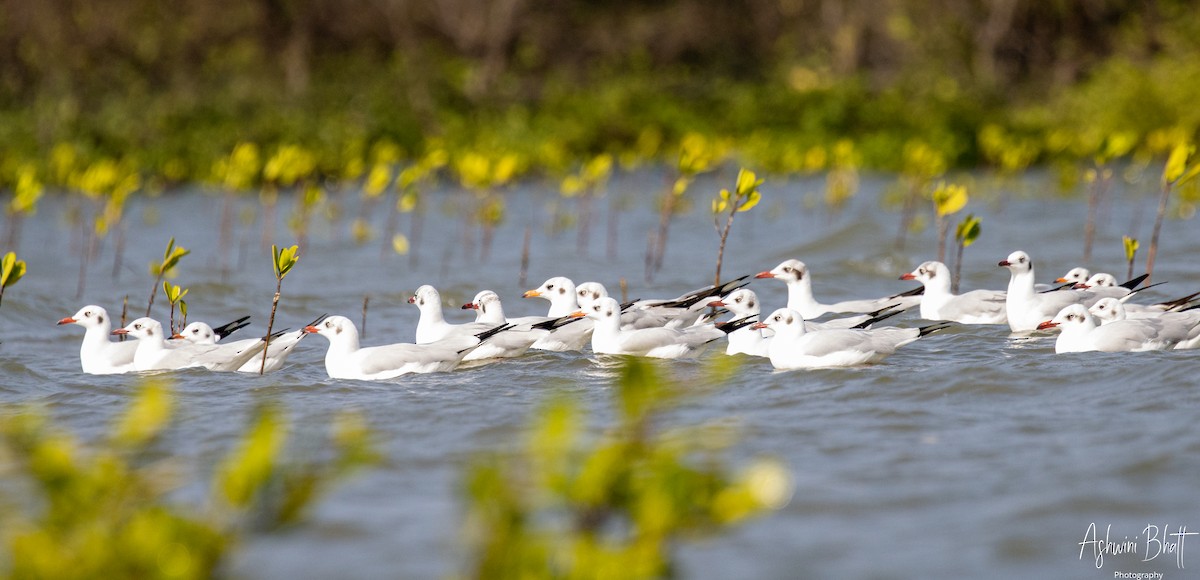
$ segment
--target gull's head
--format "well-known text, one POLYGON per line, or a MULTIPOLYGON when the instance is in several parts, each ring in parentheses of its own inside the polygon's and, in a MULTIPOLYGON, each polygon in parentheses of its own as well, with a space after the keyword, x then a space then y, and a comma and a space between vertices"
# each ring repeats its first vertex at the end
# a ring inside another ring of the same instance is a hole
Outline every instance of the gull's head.
POLYGON ((527 291, 523 294, 523 298, 539 297, 544 298, 553 302, 562 296, 570 294, 573 295, 576 289, 574 284, 569 278, 563 277, 554 277, 545 281, 542 285, 535 289, 527 291))
POLYGON ((999 262, 998 266, 1008 268, 1014 274, 1029 272, 1033 271, 1033 265, 1032 260, 1026 252, 1018 250, 1010 254, 1006 259, 999 262))
POLYGON ((483 290, 476 294, 472 301, 463 305, 462 309, 474 309, 482 312, 486 312, 489 306, 494 306, 500 304, 500 298, 494 291, 488 290, 483 290))
POLYGON ((1090 272, 1087 268, 1079 267, 1075 267, 1070 270, 1063 276, 1055 280, 1056 283, 1073 283, 1077 284, 1084 283, 1089 277, 1090 272))
POLYGON ((163 337, 163 332, 162 325, 157 321, 150 318, 145 317, 134 320, 125 327, 111 331, 115 335, 126 335, 138 339, 152 339, 158 337, 163 337))
POLYGON ((75 324, 86 328, 101 327, 111 323, 105 309, 99 306, 93 305, 89 305, 82 308, 72 316, 62 319, 57 322, 58 325, 75 324))
POLYGON ((1064 330, 1081 328, 1087 326, 1095 326, 1096 322, 1090 315, 1086 307, 1080 304, 1073 304, 1062 309, 1052 320, 1043 322, 1038 325, 1037 329, 1042 330, 1051 328, 1060 327, 1064 330))
POLYGON ((760 314, 760 307, 758 298, 755 292, 746 288, 742 288, 730 293, 720 300, 715 302, 710 302, 708 306, 725 307, 736 317, 741 317, 760 314))
POLYGON ((790 330, 794 332, 802 333, 804 328, 804 320, 797 311, 786 308, 780 308, 772 313, 762 321, 751 325, 751 328, 758 329, 770 328, 778 333, 788 333, 784 331, 790 330))
POLYGON ((1098 301, 1087 310, 1093 317, 1102 323, 1125 319, 1126 315, 1124 308, 1120 301, 1112 297, 1106 297, 1098 301))
POLYGON ((948 269, 942 262, 936 261, 926 261, 918 266, 914 271, 900 276, 900 280, 915 280, 925 284, 938 279, 949 279, 949 273, 948 269))
POLYGON ((761 272, 754 277, 759 278, 772 278, 782 280, 787 283, 803 280, 807 274, 807 269, 805 264, 798 260, 790 259, 783 262, 770 271, 761 272))
POLYGON ((589 306, 583 308, 579 311, 569 315, 576 318, 585 316, 598 321, 602 321, 607 319, 614 320, 619 326, 619 319, 621 311, 619 303, 614 299, 610 297, 601 297, 589 306))
POLYGON ((189 324, 178 334, 172 336, 172 338, 183 339, 189 342, 200 344, 216 344, 218 340, 214 331, 209 325, 203 322, 194 322, 189 324))
POLYGON ((417 290, 413 296, 408 299, 408 303, 417 305, 422 310, 436 306, 440 308, 440 302, 441 298, 439 293, 432 285, 422 285, 417 290))
POLYGON ((333 340, 344 333, 352 331, 357 335, 357 331, 352 321, 345 317, 341 316, 330 316, 315 325, 311 325, 307 326, 303 329, 305 333, 312 334, 318 334, 332 341, 333 340))
POLYGON ((1116 279, 1113 275, 1106 273, 1096 273, 1085 281, 1076 285, 1076 288, 1084 289, 1094 287, 1114 287, 1119 286, 1116 279))
POLYGON ((601 284, 597 282, 586 282, 578 285, 575 292, 577 301, 581 308, 586 309, 600 299, 608 296, 606 288, 601 284))

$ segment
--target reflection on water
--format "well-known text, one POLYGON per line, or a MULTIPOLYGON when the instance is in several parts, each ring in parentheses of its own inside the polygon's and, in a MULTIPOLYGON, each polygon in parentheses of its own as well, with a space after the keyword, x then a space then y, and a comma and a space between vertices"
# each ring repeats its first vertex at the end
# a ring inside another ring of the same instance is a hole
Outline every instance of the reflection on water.
MULTIPOLYGON (((763 360, 746 360, 722 387, 689 403, 676 414, 680 421, 734 420, 743 436, 737 454, 765 453, 783 458, 794 472, 796 495, 788 508, 727 535, 681 546, 684 577, 700 578, 985 576, 1110 577, 1113 570, 1176 572, 1173 563, 1112 556, 1100 572, 1078 549, 1089 523, 1137 532, 1152 521, 1200 528, 1193 494, 1200 467, 1200 436, 1194 429, 1199 365, 1196 352, 1055 355, 1046 335, 1014 336, 1001 327, 965 327, 924 338, 874 367, 778 373, 763 360)), ((387 384, 331 381, 323 373, 324 341, 306 339, 283 371, 263 377, 178 373, 180 420, 161 445, 203 474, 262 399, 279 399, 299 423, 321 424, 336 408, 363 408, 378 431, 388 462, 337 490, 313 515, 311 526, 249 544, 231 571, 236 576, 275 578, 429 578, 447 575, 459 556, 459 479, 463 462, 478 448, 503 445, 547 395, 573 392, 604 421, 614 369, 611 358, 567 353, 541 353, 450 374, 406 377, 387 384)), ((612 259, 603 227, 593 227, 591 243, 580 252, 575 230, 552 233, 546 227, 553 188, 536 185, 513 193, 488 262, 480 262, 479 235, 440 207, 452 207, 453 193, 435 192, 416 251, 420 260, 380 253, 381 239, 357 246, 348 227, 358 212, 353 191, 332 194, 338 221, 317 220, 300 262, 286 280, 276 327, 296 327, 325 312, 361 321, 363 296, 370 296, 367 344, 411 340, 418 312, 404 300, 421 284, 436 284, 449 306, 462 304, 483 287, 498 291, 510 316, 545 313, 546 301, 521 299, 522 292, 555 275, 602 282, 616 295, 624 278, 632 298, 671 296, 711 282, 717 241, 703 198, 673 226, 664 271, 650 284, 641 277, 647 232, 658 225, 651 199, 662 183, 660 176, 644 174, 616 180, 608 194, 622 208, 612 259), (525 226, 533 231, 527 281, 518 283, 525 226)), ((172 235, 190 250, 173 282, 189 288, 191 318, 221 322, 242 314, 255 315, 247 336, 264 331, 275 280, 257 228, 244 226, 234 240, 236 268, 223 283, 216 237, 219 202, 202 192, 187 190, 133 205, 123 266, 113 279, 113 243, 107 241, 90 269, 85 297, 75 300, 78 240, 64 218, 71 203, 51 196, 25 228, 20 253, 30 272, 5 298, 0 315, 0 401, 44 403, 84 437, 99 436, 129 395, 130 376, 88 377, 78 372, 79 328, 53 325, 88 302, 116 311, 127 294, 132 312, 142 309, 151 284, 146 269, 172 235)), ((803 197, 822 188, 821 180, 768 181, 760 208, 737 218, 723 268, 730 275, 758 272, 794 256, 811 266, 817 298, 832 300, 885 295, 912 287, 896 278, 933 254, 933 235, 926 230, 901 253, 892 244, 899 216, 879 209, 884 180, 865 179, 859 195, 836 217, 804 208, 803 197)), ((1084 205, 1078 200, 1027 201, 1008 188, 967 208, 983 218, 983 236, 965 252, 964 288, 1004 288, 1008 273, 994 264, 1016 248, 1032 253, 1042 282, 1063 274, 1080 257, 1084 205)), ((1200 289, 1193 253, 1200 240, 1195 223, 1171 221, 1165 228, 1155 281, 1170 280, 1147 297, 1165 299, 1200 289)), ((1116 190, 1101 219, 1093 269, 1124 273, 1121 234, 1148 238, 1149 221, 1131 223, 1130 195, 1116 190)), ((663 363, 696 390, 710 387, 704 361, 663 363)), ((757 279, 752 286, 769 311, 786 300, 782 283, 757 279)), ((701 179, 692 190, 698 196, 717 191, 717 182, 701 179)), ((1046 184, 1035 175, 1019 187, 1034 192, 1046 184)), ((293 243, 281 216, 279 244, 293 243)), ((386 216, 377 211, 371 226, 381 233, 386 216)), ((898 325, 918 324, 912 312, 896 319, 898 325)), ((452 321, 466 321, 470 314, 447 310, 452 321)))

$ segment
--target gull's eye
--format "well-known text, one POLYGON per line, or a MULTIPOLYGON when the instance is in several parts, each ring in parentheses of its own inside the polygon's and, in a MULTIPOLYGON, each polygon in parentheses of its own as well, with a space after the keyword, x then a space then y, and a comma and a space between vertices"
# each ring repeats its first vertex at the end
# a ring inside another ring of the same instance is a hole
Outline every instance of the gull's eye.
POLYGON ((735 302, 740 303, 742 302, 742 297, 740 296, 734 299, 735 302))
POLYGON ((600 306, 598 304, 593 306, 593 310, 597 312, 601 311, 600 310, 600 306))
POLYGON ((199 334, 199 329, 193 329, 192 332, 194 334, 199 334))
POLYGON ((789 273, 793 271, 793 268, 789 266, 787 266, 782 269, 782 270, 789 273))
POLYGON ((135 330, 140 330, 142 327, 142 325, 140 324, 135 324, 134 327, 135 330))
POLYGON ((554 285, 552 284, 548 284, 546 287, 547 290, 550 291, 554 290, 554 285))
POLYGON ((328 328, 333 328, 333 324, 330 320, 325 323, 325 327, 328 328))
POLYGON ((85 317, 90 317, 92 316, 92 312, 90 311, 86 311, 84 314, 85 317))

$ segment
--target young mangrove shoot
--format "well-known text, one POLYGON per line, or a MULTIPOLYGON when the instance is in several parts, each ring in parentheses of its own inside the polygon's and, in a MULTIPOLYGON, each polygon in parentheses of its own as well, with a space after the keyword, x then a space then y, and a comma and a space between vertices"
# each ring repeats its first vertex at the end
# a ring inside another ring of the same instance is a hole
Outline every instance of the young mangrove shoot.
POLYGON ((260 366, 260 375, 264 373, 270 341, 270 337, 273 331, 273 323, 280 298, 282 281, 298 260, 298 246, 294 245, 288 248, 281 249, 273 244, 271 248, 272 256, 272 263, 277 284, 273 299, 272 307, 266 335, 264 339, 267 344, 263 351, 262 362, 260 366))
POLYGON ((1147 255, 1146 271, 1151 277, 1147 282, 1152 278, 1160 233, 1170 194, 1173 188, 1182 185, 1200 174, 1200 161, 1193 161, 1190 166, 1188 162, 1194 153, 1196 147, 1191 143, 1180 143, 1173 148, 1165 165, 1161 185, 1161 193, 1158 204, 1155 222, 1147 255))
POLYGON ((946 240, 948 232, 949 224, 946 217, 963 209, 967 203, 969 198, 965 187, 958 184, 949 184, 941 181, 932 193, 935 212, 938 250, 938 261, 945 263, 946 240))
POLYGON ((957 249, 952 280, 952 292, 958 293, 961 268, 963 261, 963 254, 965 247, 972 245, 981 233, 981 219, 973 214, 969 214, 956 226, 955 237, 957 244, 957 249))
POLYGON ((15 285, 26 273, 26 263, 22 260, 18 260, 15 253, 10 251, 6 253, 0 263, 0 306, 2 306, 3 296, 7 287, 15 285))
POLYGON ((737 175, 734 192, 722 188, 717 197, 712 200, 713 224, 720 238, 714 281, 714 285, 720 284, 724 250, 736 214, 750 210, 761 201, 761 195, 757 188, 765 181, 759 178, 752 172, 742 168, 737 175), (724 214, 726 218, 723 229, 719 224, 719 217, 724 214))
POLYGON ((151 262, 150 269, 151 275, 155 276, 155 281, 152 287, 152 292, 149 298, 145 316, 150 317, 158 287, 163 283, 163 277, 176 267, 180 259, 190 253, 190 251, 181 246, 176 246, 174 236, 169 241, 162 262, 151 262))

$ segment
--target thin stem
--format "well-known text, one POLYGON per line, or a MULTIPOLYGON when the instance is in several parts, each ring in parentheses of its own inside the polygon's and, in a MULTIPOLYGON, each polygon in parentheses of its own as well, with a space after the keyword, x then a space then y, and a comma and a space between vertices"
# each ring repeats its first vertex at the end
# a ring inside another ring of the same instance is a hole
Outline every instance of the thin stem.
POLYGON ((518 285, 521 287, 526 287, 527 278, 530 262, 530 255, 532 228, 528 224, 525 229, 521 256, 518 285))
POLYGON ((714 286, 719 285, 723 259, 723 255, 725 248, 727 239, 739 204, 733 200, 723 231, 720 232, 720 241, 716 265, 714 281, 714 286))
POLYGON ((176 303, 171 301, 170 306, 169 325, 168 329, 172 335, 175 331, 174 316, 176 303))
POLYGON ((145 317, 150 317, 152 308, 155 299, 158 287, 161 285, 161 281, 164 274, 163 270, 160 266, 160 270, 152 288, 152 292, 149 298, 145 317))
POLYGON ((945 258, 946 240, 948 227, 948 223, 944 216, 940 215, 936 215, 936 226, 938 238, 938 261, 945 263, 945 258))
POLYGON ((0 307, 2 307, 3 295, 6 288, 6 286, 0 285, 0 307))
POLYGON ((267 333, 264 339, 266 343, 263 350, 263 354, 260 367, 260 376, 265 373, 265 367, 267 360, 267 356, 273 330, 273 324, 276 313, 277 306, 280 299, 281 286, 282 282, 282 277, 277 277, 277 289, 274 295, 271 312, 268 325, 267 333))
POLYGON ((1147 284, 1151 281, 1157 250, 1158 242, 1169 196, 1171 191, 1172 184, 1166 181, 1163 186, 1157 210, 1155 223, 1152 233, 1150 245, 1148 250, 1146 271, 1148 275, 1147 284))
POLYGON ((952 280, 952 286, 951 290, 953 293, 957 293, 959 289, 960 276, 965 244, 960 239, 957 244, 957 249, 955 265, 952 280))
POLYGON ((366 337, 367 321, 367 316, 369 301, 369 294, 363 297, 362 312, 361 331, 360 335, 361 339, 366 337))

